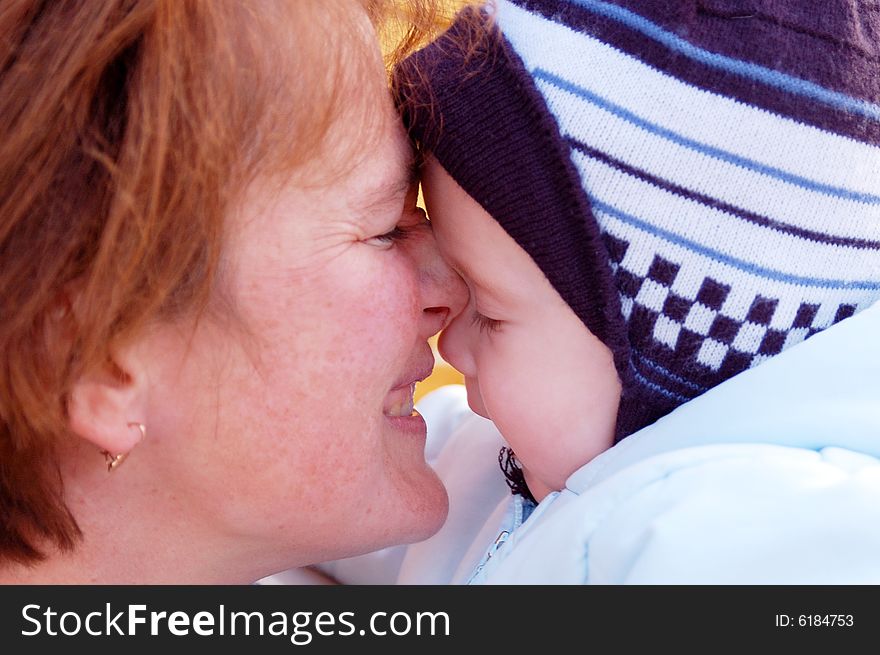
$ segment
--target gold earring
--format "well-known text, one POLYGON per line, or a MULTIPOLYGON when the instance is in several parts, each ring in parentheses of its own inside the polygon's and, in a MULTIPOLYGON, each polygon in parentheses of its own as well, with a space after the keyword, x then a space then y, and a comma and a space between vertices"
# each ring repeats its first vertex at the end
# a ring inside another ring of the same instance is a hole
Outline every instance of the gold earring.
POLYGON ((141 434, 141 440, 145 439, 146 435, 146 426, 141 423, 129 422, 127 425, 128 428, 134 427, 138 428, 141 434))
POLYGON ((107 464, 107 468, 108 472, 115 470, 125 459, 128 455, 126 453, 122 453, 114 456, 107 450, 102 450, 101 453, 105 456, 105 460, 107 464))
MULTIPOLYGON (((121 453, 114 456, 108 450, 102 450, 101 452, 105 457, 108 473, 119 467, 127 457, 128 453, 121 453)), ((138 428, 141 434, 141 441, 146 437, 146 428, 144 424, 140 423, 131 422, 126 425, 130 428, 134 427, 138 428)))

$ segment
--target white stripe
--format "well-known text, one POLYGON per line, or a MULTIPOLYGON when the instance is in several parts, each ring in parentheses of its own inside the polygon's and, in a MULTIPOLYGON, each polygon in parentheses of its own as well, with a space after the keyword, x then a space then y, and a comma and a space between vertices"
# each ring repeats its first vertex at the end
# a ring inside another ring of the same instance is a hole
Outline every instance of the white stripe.
POLYGON ((605 97, 648 120, 689 138, 824 184, 839 186, 861 193, 877 194, 880 177, 880 149, 842 136, 833 134, 690 85, 665 74, 591 37, 531 13, 502 0, 499 4, 498 20, 505 35, 525 62, 528 69, 545 68, 598 95, 605 97))
MULTIPOLYGON (((788 182, 746 169, 693 150, 642 129, 619 117, 548 84, 542 83, 538 85, 546 95, 548 105, 559 119, 562 133, 575 138, 614 158, 672 183, 788 225, 819 231, 832 236, 880 240, 880 205, 868 205, 851 200, 832 197, 820 192, 797 187, 788 182)), ((876 189, 880 191, 879 175, 876 189)))
POLYGON ((851 281, 876 280, 880 283, 880 251, 819 243, 752 223, 720 210, 672 193, 575 151, 572 158, 580 170, 589 197, 637 217, 646 222, 739 260, 770 268, 782 273, 804 277, 834 278, 851 281))

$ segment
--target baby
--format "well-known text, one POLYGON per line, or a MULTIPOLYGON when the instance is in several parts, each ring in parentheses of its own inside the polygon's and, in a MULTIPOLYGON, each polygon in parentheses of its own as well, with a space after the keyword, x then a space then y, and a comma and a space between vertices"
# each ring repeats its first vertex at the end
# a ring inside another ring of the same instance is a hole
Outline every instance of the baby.
POLYGON ((538 266, 494 218, 456 183, 433 157, 425 165, 423 181, 426 204, 440 251, 465 281, 469 290, 469 304, 440 335, 440 354, 464 375, 469 406, 475 413, 493 421, 515 453, 528 487, 515 490, 540 502, 549 492, 561 489, 570 474, 604 450, 612 446, 620 393, 620 384, 610 349, 594 336, 554 288, 538 266))

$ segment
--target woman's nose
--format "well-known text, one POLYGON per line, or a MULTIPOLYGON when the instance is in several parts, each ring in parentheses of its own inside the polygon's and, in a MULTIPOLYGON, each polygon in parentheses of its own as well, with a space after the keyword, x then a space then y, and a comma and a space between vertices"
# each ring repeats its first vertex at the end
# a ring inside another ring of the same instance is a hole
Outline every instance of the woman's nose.
POLYGON ((446 262, 441 256, 432 232, 429 226, 423 239, 419 239, 418 253, 414 253, 418 260, 424 334, 425 340, 445 328, 454 317, 461 313, 468 301, 468 290, 462 279, 446 262))

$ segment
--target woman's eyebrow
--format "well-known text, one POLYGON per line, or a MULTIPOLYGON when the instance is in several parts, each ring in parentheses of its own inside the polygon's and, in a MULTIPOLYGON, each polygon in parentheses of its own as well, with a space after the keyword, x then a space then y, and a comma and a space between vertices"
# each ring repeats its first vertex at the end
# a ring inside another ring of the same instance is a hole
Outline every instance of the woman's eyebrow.
POLYGON ((386 205, 397 204, 420 179, 421 167, 415 155, 413 153, 403 165, 399 167, 392 179, 384 182, 367 192, 361 205, 362 210, 367 211, 379 209, 386 205))

